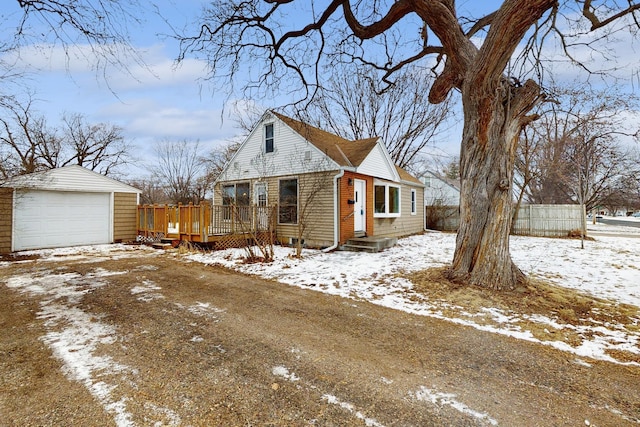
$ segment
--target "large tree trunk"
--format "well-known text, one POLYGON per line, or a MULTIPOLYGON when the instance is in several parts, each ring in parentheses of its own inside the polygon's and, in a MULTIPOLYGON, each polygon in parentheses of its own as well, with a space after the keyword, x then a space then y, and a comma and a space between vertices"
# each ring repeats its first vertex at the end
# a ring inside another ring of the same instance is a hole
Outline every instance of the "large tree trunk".
POLYGON ((515 156, 518 137, 523 125, 533 118, 526 115, 539 99, 540 89, 534 82, 529 81, 523 86, 517 86, 503 78, 494 88, 482 88, 463 85, 462 94, 465 120, 462 140, 460 168, 461 176, 460 223, 456 243, 456 248, 450 274, 450 279, 497 290, 513 289, 525 281, 525 276, 513 262, 509 250, 509 241, 513 204, 513 180, 515 156))

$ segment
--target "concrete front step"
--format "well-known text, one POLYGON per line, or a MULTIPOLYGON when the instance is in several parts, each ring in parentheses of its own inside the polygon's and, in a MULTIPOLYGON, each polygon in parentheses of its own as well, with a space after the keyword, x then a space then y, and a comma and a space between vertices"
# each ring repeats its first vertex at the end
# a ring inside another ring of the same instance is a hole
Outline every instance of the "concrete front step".
POLYGON ((367 237, 361 237, 350 239, 341 247, 341 250, 352 251, 359 251, 375 253, 391 247, 397 243, 397 238, 390 238, 369 236, 367 237))
POLYGON ((373 246, 358 245, 354 245, 348 243, 342 246, 341 245, 341 250, 355 252, 363 252, 376 253, 381 251, 382 250, 378 248, 373 246))

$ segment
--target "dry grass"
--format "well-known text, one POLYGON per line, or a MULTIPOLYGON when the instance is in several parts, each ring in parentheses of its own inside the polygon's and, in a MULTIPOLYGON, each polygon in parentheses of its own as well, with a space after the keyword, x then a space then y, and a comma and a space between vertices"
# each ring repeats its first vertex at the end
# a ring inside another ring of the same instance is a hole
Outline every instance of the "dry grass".
MULTIPOLYGON (((497 292, 484 288, 466 286, 449 281, 446 277, 446 268, 433 268, 404 275, 414 284, 413 291, 433 302, 439 302, 444 307, 443 312, 444 316, 473 317, 474 322, 482 324, 496 324, 495 320, 486 311, 487 307, 498 309, 506 315, 514 317, 513 323, 522 329, 529 331, 538 339, 545 341, 562 341, 577 347, 587 337, 568 325, 591 327, 605 325, 614 325, 631 333, 638 333, 640 329, 640 309, 634 306, 617 303, 598 298, 570 289, 552 285, 542 280, 530 279, 528 284, 510 292, 497 292), (534 321, 530 318, 537 315, 546 317, 564 327, 555 330, 547 324, 534 321)), ((620 351, 610 351, 610 355, 619 361, 640 361, 639 354, 620 351)))

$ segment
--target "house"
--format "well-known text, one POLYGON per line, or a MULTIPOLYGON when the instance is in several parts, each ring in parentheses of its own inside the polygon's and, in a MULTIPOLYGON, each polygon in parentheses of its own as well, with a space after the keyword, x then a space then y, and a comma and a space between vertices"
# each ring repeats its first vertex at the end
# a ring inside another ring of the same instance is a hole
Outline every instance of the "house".
POLYGON ((215 184, 214 204, 244 206, 252 204, 259 206, 276 206, 276 231, 278 240, 284 244, 294 244, 301 238, 306 246, 333 249, 356 237, 369 236, 395 238, 421 232, 424 228, 423 184, 416 178, 394 164, 382 140, 378 138, 351 141, 270 110, 261 119, 223 170, 215 184))
POLYGON ((427 170, 420 178, 424 185, 424 198, 426 206, 459 206, 460 198, 460 185, 459 180, 453 180, 427 170))
POLYGON ((77 165, 72 165, 43 172, 19 176, 0 183, 0 253, 34 249, 110 243, 134 239, 137 233, 136 214, 140 190, 77 165))
POLYGON ((454 231, 458 229, 459 222, 460 185, 459 180, 453 180, 427 170, 419 179, 424 185, 425 215, 425 222, 426 228, 444 231, 454 231))

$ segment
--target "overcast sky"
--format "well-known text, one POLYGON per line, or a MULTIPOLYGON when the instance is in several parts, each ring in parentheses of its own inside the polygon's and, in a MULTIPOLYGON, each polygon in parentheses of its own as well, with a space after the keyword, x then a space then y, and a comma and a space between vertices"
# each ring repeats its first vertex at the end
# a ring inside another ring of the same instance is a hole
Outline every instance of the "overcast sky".
MULTIPOLYGON (((239 133, 233 118, 236 113, 225 93, 213 93, 212 87, 201 79, 206 76, 205 63, 188 59, 176 68, 174 60, 178 52, 177 45, 170 39, 157 36, 168 32, 164 23, 152 10, 144 13, 145 24, 131 29, 133 41, 148 69, 132 62, 128 64, 128 74, 115 68, 107 68, 106 77, 95 70, 89 55, 85 55, 87 46, 78 46, 65 53, 61 46, 40 48, 33 46, 21 49, 15 67, 23 66, 33 73, 27 85, 39 101, 35 107, 55 123, 63 112, 84 114, 92 122, 107 122, 122 126, 126 137, 137 147, 136 153, 142 162, 152 157, 152 142, 165 138, 199 140, 203 150, 208 151, 239 133)), ((161 0, 162 14, 171 19, 173 25, 179 28, 193 21, 204 2, 196 0, 161 0)), ((613 48, 625 62, 626 69, 620 75, 630 77, 638 70, 636 61, 639 56, 633 43, 623 40, 613 48)), ((450 155, 458 154, 460 127, 453 129, 445 140, 438 142, 438 150, 450 155)), ((20 17, 18 2, 14 0, 4 0, 0 6, 0 18, 9 22, 20 17)), ((564 78, 573 79, 577 71, 560 67, 564 78)), ((461 7, 479 7, 475 1, 458 2, 461 7)), ((483 7, 496 1, 482 3, 483 7)))

